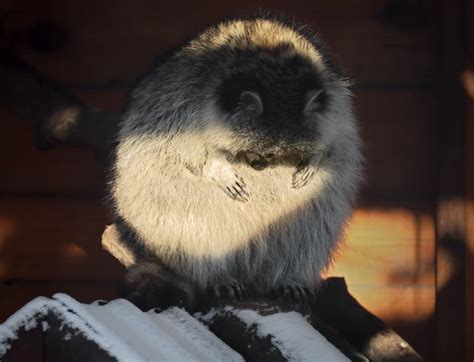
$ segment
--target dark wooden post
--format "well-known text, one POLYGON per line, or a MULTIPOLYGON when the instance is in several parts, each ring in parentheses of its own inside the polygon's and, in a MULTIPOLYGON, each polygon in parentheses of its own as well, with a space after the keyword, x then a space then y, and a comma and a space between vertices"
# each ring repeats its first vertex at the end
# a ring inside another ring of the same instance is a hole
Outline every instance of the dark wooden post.
POLYGON ((466 323, 466 360, 470 361, 474 360, 474 4, 471 0, 467 5, 467 11, 466 28, 467 32, 466 41, 467 46, 466 53, 466 67, 464 75, 464 83, 468 97, 468 101, 466 118, 467 126, 466 138, 467 154, 466 202, 466 229, 467 237, 466 270, 467 270, 466 291, 467 300, 466 307, 467 316, 466 323))
POLYGON ((439 78, 437 83, 439 188, 437 206, 436 280, 436 330, 435 355, 437 361, 465 361, 465 339, 466 301, 465 288, 466 266, 465 201, 465 95, 462 85, 461 78, 464 68, 464 39, 465 9, 468 1, 460 0, 453 1, 442 0, 438 1, 438 39, 439 78))

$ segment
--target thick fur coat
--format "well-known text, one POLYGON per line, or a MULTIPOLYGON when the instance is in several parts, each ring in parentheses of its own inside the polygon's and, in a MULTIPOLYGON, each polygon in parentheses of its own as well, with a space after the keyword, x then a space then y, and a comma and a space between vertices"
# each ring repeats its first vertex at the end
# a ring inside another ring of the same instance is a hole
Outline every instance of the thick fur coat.
MULTIPOLYGON (((332 64, 317 38, 300 29, 276 20, 259 18, 224 22, 208 29, 159 63, 135 88, 120 124, 115 160, 111 180, 111 197, 123 237, 147 263, 146 272, 151 278, 148 286, 164 279, 160 272, 176 278, 176 284, 185 283, 200 291, 225 285, 240 285, 258 294, 264 294, 283 286, 296 286, 314 290, 339 243, 344 225, 350 214, 359 182, 361 166, 360 141, 353 113, 348 82, 332 64)), ((139 272, 135 277, 144 278, 139 272)))

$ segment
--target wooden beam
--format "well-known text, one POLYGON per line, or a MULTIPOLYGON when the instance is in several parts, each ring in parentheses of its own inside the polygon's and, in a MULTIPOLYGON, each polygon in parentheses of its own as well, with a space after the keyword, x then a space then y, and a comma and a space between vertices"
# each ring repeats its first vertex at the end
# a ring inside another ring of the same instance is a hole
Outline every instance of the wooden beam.
POLYGON ((437 213, 436 282, 436 324, 435 359, 439 361, 465 361, 465 337, 466 309, 465 286, 466 267, 465 263, 466 249, 466 238, 464 221, 465 211, 465 96, 461 81, 461 76, 464 66, 464 16, 467 0, 440 0, 437 7, 438 29, 437 39, 438 43, 439 77, 437 87, 438 119, 438 143, 439 187, 437 213))
POLYGON ((466 322, 466 360, 470 361, 474 360, 474 265, 474 141, 474 107, 474 3, 471 1, 467 3, 467 11, 466 28, 467 32, 466 41, 466 66, 464 74, 464 84, 468 98, 466 117, 466 125, 467 129, 466 134, 467 157, 466 194, 467 201, 466 205, 466 226, 467 242, 466 265, 467 269, 466 292, 467 299, 466 308, 467 317, 466 322))

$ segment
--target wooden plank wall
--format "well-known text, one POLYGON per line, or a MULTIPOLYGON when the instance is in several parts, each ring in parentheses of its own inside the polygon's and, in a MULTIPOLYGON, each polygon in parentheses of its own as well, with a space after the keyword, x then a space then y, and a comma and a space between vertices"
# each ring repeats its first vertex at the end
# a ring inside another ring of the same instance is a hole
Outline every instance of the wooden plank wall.
MULTIPOLYGON (((25 28, 40 21, 47 20, 64 27, 69 35, 69 41, 63 50, 53 53, 37 53, 25 43, 19 45, 16 52, 50 78, 58 81, 85 101, 98 106, 118 110, 122 106, 132 80, 144 72, 160 52, 200 30, 206 25, 230 16, 252 14, 257 7, 268 8, 291 15, 321 32, 354 81, 356 109, 359 116, 367 160, 366 180, 358 208, 347 230, 346 244, 328 275, 343 275, 348 282, 350 290, 364 305, 400 332, 428 359, 433 359, 435 296, 435 204, 438 185, 436 109, 433 84, 436 78, 435 25, 432 5, 416 1, 367 0, 273 1, 232 0, 224 2, 205 0, 199 2, 173 1, 13 0, 4 0, 0 6, 7 14, 5 28, 7 32, 17 32, 20 40, 25 38, 25 28)), ((64 291, 85 301, 116 297, 116 285, 123 271, 115 260, 100 249, 99 238, 108 217, 101 201, 104 185, 104 173, 88 151, 69 149, 41 152, 34 148, 34 131, 3 104, 0 108, 2 128, 0 135, 0 302, 0 321, 35 295, 49 295, 57 291, 64 291)))
POLYGON ((437 87, 437 113, 439 156, 439 189, 437 209, 436 272, 436 332, 435 355, 438 361, 452 360, 459 361, 466 360, 466 302, 467 248, 465 195, 466 195, 466 105, 465 90, 462 83, 462 76, 465 70, 465 54, 466 10, 469 2, 462 0, 440 1, 437 10, 439 14, 438 46, 439 56, 439 81, 437 87))
POLYGON ((464 84, 468 98, 466 114, 467 127, 466 138, 467 157, 466 194, 467 192, 466 215, 467 252, 466 255, 466 292, 467 296, 466 311, 467 316, 465 345, 466 343, 466 361, 474 361, 474 320, 474 144, 472 141, 474 138, 474 2, 467 3, 466 20, 467 31, 466 42, 466 61, 464 75, 464 84))

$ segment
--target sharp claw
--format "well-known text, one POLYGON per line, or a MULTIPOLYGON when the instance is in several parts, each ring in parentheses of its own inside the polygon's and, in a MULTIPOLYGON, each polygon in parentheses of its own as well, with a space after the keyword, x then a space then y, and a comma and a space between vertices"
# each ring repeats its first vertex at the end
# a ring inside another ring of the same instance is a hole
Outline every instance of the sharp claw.
POLYGON ((236 179, 237 177, 238 182, 239 182, 245 186, 246 186, 246 184, 242 177, 241 177, 237 174, 235 174, 236 179))
POLYGON ((308 295, 306 289, 307 288, 300 288, 302 289, 301 291, 302 301, 304 304, 308 304, 308 295))
POLYGON ((302 295, 301 288, 297 286, 295 286, 294 289, 294 299, 297 303, 301 303, 302 301, 302 295))
POLYGON ((292 300, 298 302, 300 302, 300 297, 298 287, 292 287, 290 288, 292 293, 291 294, 292 300))
POLYGON ((239 193, 235 191, 235 189, 228 187, 226 187, 227 193, 232 199, 237 200, 239 199, 239 193))
POLYGON ((241 300, 243 300, 246 294, 245 291, 245 287, 239 284, 236 284, 235 287, 237 291, 238 298, 241 300))
POLYGON ((238 198, 242 201, 247 201, 248 193, 244 190, 246 189, 241 188, 237 188, 234 186, 233 188, 235 192, 238 196, 238 198))
POLYGON ((243 186, 237 183, 234 184, 236 185, 230 186, 226 186, 224 190, 229 197, 235 200, 243 201, 247 201, 247 199, 249 196, 248 192, 247 192, 243 186))
POLYGON ((224 285, 214 286, 211 290, 215 298, 220 301, 227 299, 235 301, 238 300, 243 300, 244 296, 244 292, 245 288, 237 283, 235 284, 224 285))
POLYGON ((242 300, 243 299, 243 295, 241 287, 240 288, 238 285, 236 287, 235 285, 236 295, 239 300, 242 300))
POLYGON ((236 185, 237 185, 239 189, 239 193, 243 194, 241 195, 249 196, 249 195, 245 188, 245 185, 241 185, 240 183, 236 183, 236 185))
POLYGON ((295 188, 300 188, 305 185, 314 174, 314 170, 310 167, 306 167, 296 171, 293 175, 292 182, 292 187, 295 188))
POLYGON ((305 301, 305 299, 306 295, 304 290, 303 287, 299 287, 299 293, 300 299, 300 303, 304 303, 305 301))
POLYGON ((239 188, 241 192, 246 193, 246 191, 244 187, 244 186, 239 183, 236 183, 236 184, 239 188))
POLYGON ((235 300, 236 298, 236 296, 234 290, 232 286, 229 286, 225 289, 227 289, 228 297, 231 299, 235 300))
POLYGON ((308 304, 312 295, 308 288, 302 286, 296 285, 284 285, 279 287, 274 290, 274 295, 283 299, 289 302, 293 302, 301 304, 308 304))

